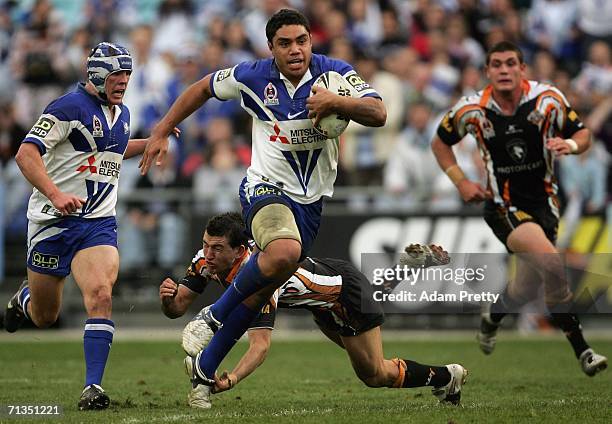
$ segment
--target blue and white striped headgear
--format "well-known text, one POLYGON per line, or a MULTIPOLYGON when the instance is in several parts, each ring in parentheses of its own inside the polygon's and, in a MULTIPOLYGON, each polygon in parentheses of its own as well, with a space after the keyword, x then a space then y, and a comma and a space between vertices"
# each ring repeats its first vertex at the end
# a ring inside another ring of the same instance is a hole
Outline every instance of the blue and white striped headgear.
POLYGON ((110 74, 122 71, 132 71, 132 59, 128 50, 120 45, 107 42, 101 42, 91 50, 87 60, 87 68, 88 80, 91 81, 100 95, 105 99, 105 83, 106 79, 110 74))

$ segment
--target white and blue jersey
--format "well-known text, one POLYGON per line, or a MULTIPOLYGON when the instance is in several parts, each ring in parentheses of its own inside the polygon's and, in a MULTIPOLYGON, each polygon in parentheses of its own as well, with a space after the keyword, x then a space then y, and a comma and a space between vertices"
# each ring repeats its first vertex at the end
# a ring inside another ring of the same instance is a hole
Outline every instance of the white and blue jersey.
MULTIPOLYGON (((38 147, 48 175, 60 191, 76 195, 87 200, 84 206, 71 216, 86 218, 114 217, 117 198, 117 190, 123 157, 127 146, 130 132, 130 115, 127 107, 123 105, 114 106, 114 117, 111 118, 111 112, 108 106, 97 97, 87 92, 83 84, 79 84, 76 90, 61 97, 50 103, 23 141, 23 143, 33 143, 38 147)), ((29 201, 27 216, 31 222, 40 223, 62 216, 41 192, 34 188, 29 201)))
POLYGON ((331 196, 337 173, 339 145, 338 139, 327 139, 316 131, 308 115, 306 104, 313 82, 324 72, 335 71, 342 75, 351 86, 351 97, 381 97, 347 63, 313 53, 309 68, 296 88, 280 71, 272 59, 264 59, 253 62, 244 62, 233 67, 215 72, 211 79, 210 88, 215 97, 222 100, 239 99, 243 108, 253 117, 252 140, 252 158, 243 189, 248 200, 258 185, 265 184, 272 185, 280 189, 290 198, 300 204, 309 204, 317 201, 323 196, 331 196))
POLYGON ((78 251, 94 246, 107 245, 117 247, 117 227, 115 217, 115 208, 117 200, 117 190, 123 157, 127 147, 130 130, 130 116, 126 105, 114 106, 114 115, 112 119, 110 108, 97 97, 87 92, 83 84, 79 84, 76 90, 57 99, 48 105, 37 122, 22 142, 35 144, 39 150, 48 175, 60 191, 76 195, 87 200, 84 206, 70 215, 64 217, 40 191, 34 188, 28 207, 28 243, 27 266, 38 273, 65 276, 70 273, 72 260, 78 251))

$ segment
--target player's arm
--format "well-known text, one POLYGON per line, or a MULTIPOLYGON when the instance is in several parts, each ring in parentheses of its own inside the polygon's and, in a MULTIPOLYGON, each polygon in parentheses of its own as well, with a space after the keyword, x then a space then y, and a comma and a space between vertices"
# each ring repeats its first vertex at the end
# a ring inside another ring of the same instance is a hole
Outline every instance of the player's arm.
POLYGON ((86 200, 72 194, 61 192, 48 175, 38 147, 31 142, 22 143, 15 157, 16 163, 27 180, 52 202, 53 206, 62 213, 63 216, 74 212, 85 204, 86 200))
POLYGON ((166 278, 161 284, 159 290, 159 295, 161 303, 161 307, 164 314, 169 318, 174 319, 182 316, 199 294, 181 284, 178 284, 170 278, 166 278))
POLYGON ((432 150, 441 169, 446 173, 458 190, 462 198, 466 202, 479 202, 488 198, 492 195, 479 184, 469 180, 457 163, 456 157, 452 149, 452 146, 444 143, 440 137, 435 135, 431 145, 432 150))
POLYGON ((357 98, 340 96, 322 87, 314 86, 312 88, 313 95, 307 99, 307 106, 309 110, 309 118, 316 117, 314 124, 316 126, 322 118, 331 114, 338 114, 346 117, 360 124, 371 127, 379 127, 384 126, 387 116, 387 112, 384 104, 380 98, 367 96, 357 98))
POLYGON ((147 140, 143 156, 139 164, 142 173, 145 174, 149 169, 154 160, 157 165, 161 164, 168 150, 168 137, 176 126, 200 107, 213 96, 210 87, 210 81, 213 74, 209 74, 197 82, 189 86, 176 100, 162 119, 156 124, 147 140))
POLYGON ((216 378, 216 383, 213 391, 216 393, 230 389, 243 380, 262 364, 266 358, 270 347, 272 330, 267 328, 261 329, 252 329, 248 331, 249 347, 236 366, 231 372, 224 372, 221 376, 216 378))
POLYGON ((565 139, 561 137, 554 137, 547 140, 546 147, 550 150, 557 156, 573 154, 580 154, 586 151, 591 145, 591 135, 590 130, 586 128, 582 128, 576 132, 569 138, 565 139))
POLYGON ((548 138, 545 145, 547 149, 557 157, 564 155, 575 154, 580 154, 586 151, 591 145, 591 131, 586 128, 575 110, 573 110, 566 98, 561 91, 553 87, 552 92, 563 101, 564 105, 562 109, 556 111, 556 118, 552 120, 552 124, 556 127, 557 132, 554 137, 548 138))
MULTIPOLYGON (((126 150, 124 154, 124 158, 127 159, 137 156, 143 153, 146 147, 147 139, 129 139, 126 150)), ((177 138, 180 136, 181 131, 179 128, 175 127, 172 132, 177 138)))
POLYGON ((126 150, 124 154, 124 159, 128 159, 139 155, 143 153, 145 149, 146 145, 147 139, 129 139, 126 150))

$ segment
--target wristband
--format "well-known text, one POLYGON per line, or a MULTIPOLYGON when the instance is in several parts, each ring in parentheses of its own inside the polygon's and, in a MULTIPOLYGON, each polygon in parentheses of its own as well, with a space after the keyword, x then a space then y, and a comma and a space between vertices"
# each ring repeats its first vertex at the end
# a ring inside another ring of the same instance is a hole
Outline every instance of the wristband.
POLYGON ((578 150, 578 146, 575 140, 569 138, 564 140, 567 145, 568 145, 570 149, 570 153, 575 154, 578 150))
POLYGON ((457 164, 454 164, 449 167, 444 171, 453 183, 454 185, 458 185, 459 183, 460 182, 467 178, 461 169, 457 164))

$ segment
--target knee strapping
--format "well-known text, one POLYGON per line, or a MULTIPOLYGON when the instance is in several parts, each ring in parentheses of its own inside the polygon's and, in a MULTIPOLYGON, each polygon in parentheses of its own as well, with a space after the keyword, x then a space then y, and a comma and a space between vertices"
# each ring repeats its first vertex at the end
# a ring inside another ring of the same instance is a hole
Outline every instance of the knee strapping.
POLYGON ((292 212, 285 204, 275 203, 263 207, 254 216, 251 224, 251 228, 254 239, 258 247, 263 250, 272 241, 279 239, 291 239, 296 240, 301 243, 301 239, 299 231, 292 212))

